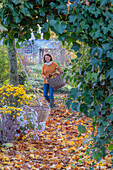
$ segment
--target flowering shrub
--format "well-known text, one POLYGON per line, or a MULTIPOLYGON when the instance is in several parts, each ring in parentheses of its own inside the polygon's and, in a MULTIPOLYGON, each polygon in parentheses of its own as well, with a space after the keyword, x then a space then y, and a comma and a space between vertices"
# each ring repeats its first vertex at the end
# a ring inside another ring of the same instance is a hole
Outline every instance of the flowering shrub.
POLYGON ((0 106, 8 105, 9 106, 19 107, 23 105, 23 104, 27 104, 27 100, 29 99, 25 92, 24 87, 23 85, 16 86, 16 87, 12 85, 10 85, 4 86, 6 85, 2 86, 2 88, 0 88, 0 106))
MULTIPOLYGON (((34 133, 40 130, 44 130, 45 126, 45 122, 41 122, 40 124, 37 124, 37 114, 33 111, 29 112, 29 114, 26 114, 22 109, 18 108, 11 107, 5 106, 2 108, 0 108, 0 142, 3 143, 12 141, 15 137, 19 137, 21 134, 26 135, 31 129, 35 132, 34 133)), ((38 137, 37 135, 36 137, 38 137)))
POLYGON ((14 85, 8 85, 6 86, 2 86, 4 87, 0 88, 0 143, 2 143, 9 142, 13 140, 21 134, 25 135, 26 134, 28 133, 31 128, 34 132, 41 130, 44 130, 45 126, 45 122, 41 122, 40 124, 37 124, 37 114, 33 111, 29 112, 29 114, 27 114, 23 111, 22 106, 26 104, 28 104, 27 100, 32 98, 27 97, 24 90, 24 86, 20 85, 17 87, 12 86, 14 85))
POLYGON ((25 93, 24 88, 24 86, 20 85, 17 87, 12 86, 14 85, 8 85, 6 86, 2 86, 0 89, 0 122, 0 143, 9 142, 14 139, 14 137, 16 134, 18 129, 20 129, 20 128, 18 120, 22 111, 22 109, 18 108, 23 106, 21 105, 27 104, 27 100, 29 99, 25 93))
POLYGON ((1 143, 8 142, 9 142, 14 139, 14 137, 18 128, 18 126, 17 117, 20 116, 20 111, 22 111, 22 109, 18 108, 4 106, 3 108, 0 108, 0 141, 1 143))
MULTIPOLYGON (((18 125, 18 130, 21 132, 19 133, 26 134, 30 131, 29 130, 33 129, 32 130, 32 134, 34 135, 35 133, 35 137, 38 137, 36 133, 35 132, 41 131, 45 130, 45 126, 46 122, 40 122, 38 125, 37 120, 37 112, 34 112, 33 110, 29 112, 28 113, 27 115, 25 111, 20 112, 20 117, 17 117, 17 121, 19 126, 18 125)), ((16 134, 17 137, 19 134, 16 134)))

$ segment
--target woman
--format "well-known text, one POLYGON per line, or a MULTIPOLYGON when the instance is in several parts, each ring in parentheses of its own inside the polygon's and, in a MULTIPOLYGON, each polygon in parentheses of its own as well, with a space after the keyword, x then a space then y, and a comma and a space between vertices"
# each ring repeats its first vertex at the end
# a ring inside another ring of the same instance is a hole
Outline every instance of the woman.
POLYGON ((47 80, 47 76, 48 78, 49 74, 52 74, 56 72, 56 70, 60 71, 60 69, 57 65, 57 63, 53 62, 53 56, 50 54, 48 53, 44 55, 44 60, 43 58, 44 65, 43 63, 41 75, 44 80, 43 83, 43 95, 45 98, 50 104, 50 106, 51 110, 54 106, 54 95, 53 97, 54 89, 48 84, 47 80), (48 94, 49 91, 49 96, 48 94))

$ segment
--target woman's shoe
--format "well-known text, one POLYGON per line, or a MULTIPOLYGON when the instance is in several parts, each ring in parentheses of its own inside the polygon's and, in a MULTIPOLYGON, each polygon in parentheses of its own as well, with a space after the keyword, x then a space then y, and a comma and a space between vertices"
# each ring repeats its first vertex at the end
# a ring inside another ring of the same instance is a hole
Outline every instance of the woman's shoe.
POLYGON ((50 102, 50 98, 49 98, 47 99, 46 99, 49 104, 50 102))
POLYGON ((50 99, 50 108, 53 109, 54 105, 54 99, 50 99))

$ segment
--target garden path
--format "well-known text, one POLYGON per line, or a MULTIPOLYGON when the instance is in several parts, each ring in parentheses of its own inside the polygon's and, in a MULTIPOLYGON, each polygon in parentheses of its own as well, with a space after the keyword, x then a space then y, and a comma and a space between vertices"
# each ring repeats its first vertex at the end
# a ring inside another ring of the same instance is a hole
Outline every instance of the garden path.
MULTIPOLYGON (((84 144, 84 142, 90 135, 92 131, 92 121, 79 113, 67 109, 65 103, 65 94, 56 94, 55 97, 55 102, 57 106, 50 114, 46 123, 45 131, 38 133, 39 139, 34 140, 32 137, 32 132, 31 130, 27 136, 20 136, 15 142, 11 144, 7 144, 7 147, 1 147, 0 152, 0 170, 25 170, 29 169, 36 170, 82 170, 88 169, 92 166, 92 162, 90 156, 91 153, 87 154, 88 143, 84 144), (85 125, 87 129, 86 133, 80 135, 77 129, 77 125, 85 125)), ((94 169, 96 170, 100 168, 100 170, 106 170, 110 169, 111 165, 110 160, 111 159, 109 155, 107 155, 104 160, 100 163, 94 162, 96 163, 94 169)))

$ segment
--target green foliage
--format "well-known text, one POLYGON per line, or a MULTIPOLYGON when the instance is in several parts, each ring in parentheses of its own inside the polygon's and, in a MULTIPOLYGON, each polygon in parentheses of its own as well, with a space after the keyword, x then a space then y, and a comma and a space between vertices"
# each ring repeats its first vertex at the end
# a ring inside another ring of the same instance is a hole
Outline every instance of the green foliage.
POLYGON ((4 46, 0 45, 0 85, 2 86, 3 83, 7 80, 8 80, 9 76, 9 72, 8 69, 9 71, 8 58, 7 50, 6 46, 4 46))
MULTIPOLYGON (((59 0, 55 1, 49 0, 50 1, 44 0, 45 1, 36 0, 32 1, 28 0, 21 1, 9 0, 11 1, 4 0, 3 7, 0 8, 0 14, 1 24, 7 28, 9 32, 5 32, 1 35, 5 38, 5 44, 12 45, 13 39, 17 37, 18 41, 28 40, 30 38, 31 28, 35 33, 37 29, 38 31, 37 24, 39 24, 42 28, 41 32, 44 33, 44 38, 49 38, 49 33, 50 29, 56 33, 56 34, 63 43, 68 42, 69 45, 72 44, 72 48, 77 52, 77 58, 70 63, 71 68, 67 68, 67 72, 71 69, 71 74, 67 76, 69 80, 75 84, 75 89, 70 90, 69 98, 67 102, 68 106, 74 109, 78 110, 87 116, 92 118, 94 126, 97 126, 98 132, 96 136, 92 136, 94 140, 93 155, 92 153, 93 158, 99 160, 106 155, 106 151, 105 144, 109 144, 113 139, 113 122, 112 101, 113 79, 113 12, 113 0, 107 0, 109 1, 103 0, 76 1, 72 0, 69 5, 67 0, 59 0), (86 43, 90 48, 87 55, 84 55, 81 51, 82 46, 79 42, 83 42, 86 47, 86 43)), ((109 149, 111 150, 111 144, 109 149)), ((111 151, 111 155, 113 154, 111 151)))
POLYGON ((81 133, 85 133, 86 131, 86 127, 82 125, 77 125, 78 131, 81 133))
MULTIPOLYGON (((4 84, 9 84, 9 64, 8 57, 7 46, 3 45, 0 45, 0 86, 2 86, 4 84)), ((18 73, 21 72, 22 68, 22 67, 19 61, 18 60, 17 58, 18 69, 18 73)))
POLYGON ((79 51, 76 58, 71 62, 69 67, 64 71, 68 74, 67 78, 72 82, 75 83, 75 88, 72 88, 70 92, 68 97, 67 104, 68 108, 72 107, 71 108, 84 114, 87 116, 92 118, 94 127, 97 125, 98 127, 98 134, 94 138, 94 148, 98 147, 98 154, 92 154, 93 158, 98 159, 98 160, 106 155, 106 150, 104 144, 108 144, 109 142, 113 140, 113 115, 112 111, 113 105, 112 105, 113 75, 113 60, 112 62, 113 45, 112 40, 113 36, 112 32, 113 32, 112 22, 113 14, 110 12, 112 7, 110 2, 102 1, 96 1, 99 3, 95 3, 89 0, 90 4, 89 6, 81 3, 77 5, 76 9, 73 14, 70 8, 69 22, 67 22, 67 26, 64 34, 60 35, 60 39, 73 43, 72 48, 75 52, 79 51), (84 41, 85 46, 87 43, 90 48, 86 55, 81 54, 81 46, 77 40, 84 41), (68 30, 70 23, 74 25, 72 32, 68 30), (69 76, 69 72, 71 73, 69 76))

